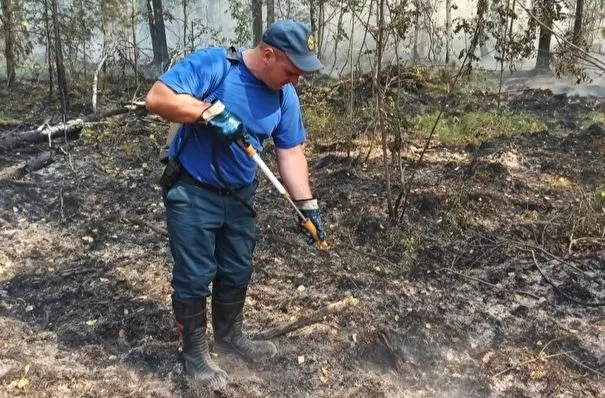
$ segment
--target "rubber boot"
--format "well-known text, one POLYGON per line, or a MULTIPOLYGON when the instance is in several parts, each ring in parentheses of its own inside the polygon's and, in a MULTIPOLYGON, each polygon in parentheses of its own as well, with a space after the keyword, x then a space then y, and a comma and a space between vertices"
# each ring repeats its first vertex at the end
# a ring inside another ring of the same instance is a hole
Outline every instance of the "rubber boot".
POLYGON ((185 372, 194 378, 195 380, 203 385, 208 385, 217 386, 225 383, 227 379, 227 373, 218 367, 210 358, 206 333, 207 323, 206 298, 200 300, 190 301, 180 300, 174 297, 172 299, 173 307, 178 329, 182 337, 182 353, 185 372))
POLYGON ((223 287, 215 282, 213 287, 212 304, 212 319, 214 332, 215 346, 215 351, 220 352, 232 352, 249 361, 257 362, 272 358, 277 352, 277 348, 272 342, 263 340, 253 341, 244 336, 242 331, 244 315, 243 317, 243 310, 247 289, 247 287, 241 288, 223 287))

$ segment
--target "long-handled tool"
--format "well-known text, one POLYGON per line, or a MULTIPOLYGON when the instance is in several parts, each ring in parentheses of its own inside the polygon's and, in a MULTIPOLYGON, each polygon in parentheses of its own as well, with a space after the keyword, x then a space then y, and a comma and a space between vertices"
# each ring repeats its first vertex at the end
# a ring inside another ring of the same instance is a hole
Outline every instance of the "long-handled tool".
POLYGON ((315 226, 309 218, 305 217, 295 204, 287 191, 268 167, 251 144, 242 139, 238 140, 239 145, 246 153, 257 165, 278 191, 290 204, 295 210, 300 220, 300 225, 310 234, 317 244, 320 249, 328 249, 328 242, 320 240, 315 226))

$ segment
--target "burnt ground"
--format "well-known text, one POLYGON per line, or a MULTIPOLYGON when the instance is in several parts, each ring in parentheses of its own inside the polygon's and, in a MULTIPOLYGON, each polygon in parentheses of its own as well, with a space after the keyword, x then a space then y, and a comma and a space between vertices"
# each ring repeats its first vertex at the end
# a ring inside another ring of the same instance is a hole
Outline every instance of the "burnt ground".
MULTIPOLYGON (((294 216, 265 180, 260 186, 257 201, 259 237, 255 259, 255 272, 247 305, 247 326, 252 335, 350 296, 359 299, 359 305, 274 340, 280 352, 268 363, 254 364, 223 356, 214 358, 230 375, 230 384, 216 391, 200 390, 183 375, 177 359, 178 342, 170 307, 171 260, 163 227, 163 212, 159 189, 154 183, 162 170, 156 155, 165 128, 151 118, 126 114, 86 129, 79 139, 53 142, 54 163, 17 181, 0 181, 0 396, 61 397, 505 397, 602 397, 605 390, 605 317, 605 264, 604 213, 593 204, 596 189, 605 182, 605 133, 600 125, 584 128, 590 112, 605 112, 604 100, 552 95, 547 89, 507 95, 507 108, 534 112, 547 124, 548 131, 496 138, 469 149, 433 142, 418 169, 406 213, 398 225, 388 221, 381 157, 371 155, 365 164, 355 164, 342 152, 325 152, 327 142, 310 140, 309 153, 312 180, 329 227, 329 251, 306 247, 293 225, 294 216)), ((57 111, 34 93, 44 91, 24 81, 19 89, 0 91, 3 115, 36 126, 57 111)), ((49 148, 46 143, 0 153, 0 167, 13 166, 49 148)), ((402 163, 411 170, 424 141, 413 135, 407 138, 402 163)), ((490 106, 495 97, 480 92, 458 99, 460 109, 490 106)))

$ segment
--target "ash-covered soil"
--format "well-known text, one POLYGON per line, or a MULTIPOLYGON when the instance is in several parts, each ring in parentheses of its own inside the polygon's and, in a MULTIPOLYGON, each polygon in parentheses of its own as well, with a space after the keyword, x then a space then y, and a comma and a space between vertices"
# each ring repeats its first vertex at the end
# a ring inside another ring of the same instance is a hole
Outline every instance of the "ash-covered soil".
MULTIPOLYGON (((563 397, 602 397, 605 390, 605 222, 603 210, 594 204, 594 193, 605 180, 605 131, 598 123, 588 128, 582 124, 590 112, 605 112, 603 99, 558 96, 539 90, 507 95, 506 106, 536 113, 549 127, 549 131, 498 138, 472 148, 449 147, 434 141, 418 168, 405 213, 398 224, 388 220, 382 158, 373 154, 365 164, 354 163, 345 153, 322 151, 311 130, 309 153, 312 181, 329 228, 329 251, 308 247, 296 231, 292 211, 264 180, 260 186, 257 201, 259 239, 255 259, 255 271, 247 305, 246 325, 252 335, 286 323, 350 296, 359 299, 358 305, 274 340, 280 352, 268 363, 252 364, 231 357, 215 356, 215 361, 231 375, 228 385, 215 391, 200 390, 185 377, 177 360, 178 340, 170 308, 171 259, 165 234, 160 189, 154 184, 161 172, 157 151, 165 126, 148 117, 124 115, 88 128, 79 139, 41 144, 0 152, 0 171, 50 149, 55 162, 16 181, 0 181, 0 396, 59 397, 563 397)), ((34 108, 31 87, 0 91, 4 115, 35 126, 56 112, 48 107, 34 108)), ((409 135, 402 158, 408 177, 424 138, 409 135)), ((459 100, 461 108, 494 100, 479 92, 459 100)), ((400 189, 399 172, 393 167, 394 191, 400 189)), ((27 126, 6 126, 1 133, 27 126)))

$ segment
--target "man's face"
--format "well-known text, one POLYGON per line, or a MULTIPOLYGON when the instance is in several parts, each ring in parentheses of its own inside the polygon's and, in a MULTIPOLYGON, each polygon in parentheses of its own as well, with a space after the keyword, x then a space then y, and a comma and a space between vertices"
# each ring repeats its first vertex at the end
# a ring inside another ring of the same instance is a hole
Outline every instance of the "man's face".
POLYGON ((267 48, 264 57, 267 67, 267 75, 265 81, 266 85, 275 90, 279 90, 285 85, 289 83, 296 85, 299 81, 303 72, 292 63, 285 53, 274 48, 267 48))

